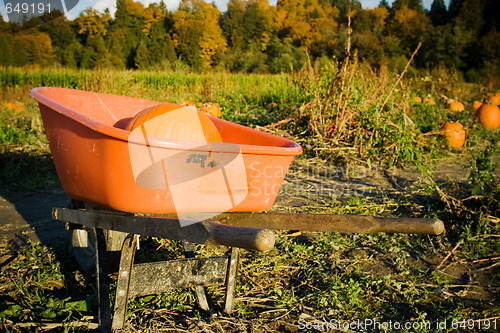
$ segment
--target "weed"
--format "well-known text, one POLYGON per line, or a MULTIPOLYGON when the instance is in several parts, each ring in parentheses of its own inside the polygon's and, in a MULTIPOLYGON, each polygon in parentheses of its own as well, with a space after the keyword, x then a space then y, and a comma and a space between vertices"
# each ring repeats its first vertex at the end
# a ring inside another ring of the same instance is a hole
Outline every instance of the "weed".
POLYGON ((65 323, 78 319, 89 312, 87 300, 74 300, 67 293, 66 277, 62 269, 60 261, 56 257, 54 251, 38 243, 28 243, 19 250, 16 257, 7 267, 3 269, 0 278, 4 290, 0 302, 0 318, 12 322, 21 322, 45 320, 55 320, 65 323))

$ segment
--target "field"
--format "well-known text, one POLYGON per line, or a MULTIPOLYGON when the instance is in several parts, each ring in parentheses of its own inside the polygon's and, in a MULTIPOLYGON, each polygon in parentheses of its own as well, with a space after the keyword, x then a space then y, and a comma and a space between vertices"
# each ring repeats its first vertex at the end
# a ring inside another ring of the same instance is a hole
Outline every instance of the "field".
MULTIPOLYGON (((494 331, 500 324, 500 245, 498 241, 500 217, 499 148, 500 130, 486 130, 475 120, 472 102, 498 91, 499 87, 465 83, 459 73, 442 68, 421 72, 409 67, 400 73, 393 73, 383 66, 374 69, 358 62, 353 57, 342 63, 327 61, 312 63, 301 71, 284 75, 252 75, 220 73, 121 71, 82 71, 62 69, 0 69, 0 195, 16 191, 19 196, 61 191, 36 103, 29 97, 30 89, 37 86, 55 86, 131 96, 176 103, 217 103, 221 105, 222 118, 294 140, 302 145, 305 153, 294 161, 273 210, 281 211, 441 218, 448 232, 441 236, 375 234, 371 235, 287 232, 276 232, 277 244, 269 253, 242 251, 234 314, 222 314, 224 287, 207 287, 209 302, 218 314, 211 316, 197 309, 193 291, 189 289, 135 299, 129 305, 127 332, 156 332, 164 331, 205 332, 335 331, 341 325, 371 320, 371 325, 352 324, 346 331, 381 331, 422 332, 439 329, 443 331, 494 331), (451 149, 440 129, 446 121, 458 121, 466 127, 467 138, 464 148, 451 149), (463 102, 465 111, 454 113, 446 109, 446 101, 451 98, 463 102), (411 325, 399 330, 395 323, 411 325)), ((3 250, 0 277, 0 320, 5 331, 86 331, 96 324, 95 280, 76 265, 69 244, 48 245, 19 239, 3 250)), ((175 256, 181 245, 171 241, 157 251, 156 247, 164 240, 143 238, 137 260, 148 260, 175 256)), ((195 246, 201 256, 224 252, 225 248, 195 246)), ((116 287, 111 282, 111 296, 116 287)))

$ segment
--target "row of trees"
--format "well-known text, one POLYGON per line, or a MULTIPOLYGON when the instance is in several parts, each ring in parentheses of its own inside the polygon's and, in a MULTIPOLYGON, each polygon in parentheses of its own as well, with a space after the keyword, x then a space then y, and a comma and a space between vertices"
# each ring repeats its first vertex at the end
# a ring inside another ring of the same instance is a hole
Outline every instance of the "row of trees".
POLYGON ((88 68, 103 67, 148 69, 187 66, 197 70, 214 67, 222 67, 234 71, 259 72, 281 72, 300 68, 306 62, 307 52, 312 59, 336 57, 341 60, 345 55, 346 45, 349 40, 360 58, 372 64, 405 62, 421 40, 423 45, 415 60, 418 66, 431 66, 441 63, 470 73, 486 67, 489 72, 500 72, 500 0, 451 0, 448 10, 442 0, 434 0, 430 11, 424 10, 421 0, 395 0, 391 6, 384 0, 375 9, 363 9, 358 0, 278 0, 276 7, 269 5, 268 0, 230 0, 223 14, 212 4, 199 0, 182 0, 176 12, 169 11, 163 1, 146 6, 132 0, 116 0, 117 9, 113 18, 109 13, 88 9, 71 22, 55 12, 17 24, 7 23, 0 19, 0 65, 23 66, 27 64, 51 65, 56 63, 71 67, 88 68))

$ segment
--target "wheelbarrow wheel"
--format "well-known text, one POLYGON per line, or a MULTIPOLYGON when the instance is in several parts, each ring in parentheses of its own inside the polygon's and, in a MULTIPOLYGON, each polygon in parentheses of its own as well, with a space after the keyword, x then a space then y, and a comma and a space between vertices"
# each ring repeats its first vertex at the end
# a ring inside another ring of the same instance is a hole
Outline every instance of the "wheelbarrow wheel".
MULTIPOLYGON (((72 243, 74 256, 81 269, 86 273, 91 274, 95 272, 95 234, 93 230, 81 229, 75 229, 72 233, 72 243)), ((104 230, 104 233, 106 241, 106 247, 108 254, 108 272, 114 272, 118 271, 121 249, 123 242, 127 235, 127 233, 111 230, 104 230)))

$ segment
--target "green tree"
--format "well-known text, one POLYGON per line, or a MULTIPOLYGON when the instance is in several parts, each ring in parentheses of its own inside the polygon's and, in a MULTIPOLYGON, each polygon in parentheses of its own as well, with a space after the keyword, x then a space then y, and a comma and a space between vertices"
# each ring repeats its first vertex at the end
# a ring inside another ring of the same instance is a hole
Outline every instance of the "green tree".
POLYGON ((333 6, 339 9, 340 13, 340 17, 345 19, 345 20, 344 24, 347 20, 347 15, 349 10, 354 11, 360 11, 362 10, 362 6, 359 0, 329 0, 332 6, 333 6))
POLYGON ((14 66, 21 67, 27 64, 28 62, 27 52, 23 42, 19 38, 15 38, 17 39, 14 39, 13 48, 14 66))
POLYGON ((171 63, 171 64, 175 62, 177 58, 174 45, 172 40, 169 34, 165 34, 165 41, 163 53, 165 57, 165 59, 171 63))
POLYGON ((109 53, 103 38, 104 37, 99 35, 95 35, 89 37, 83 51, 81 66, 84 68, 92 69, 98 67, 105 67, 110 65, 109 53))
POLYGON ((464 1, 465 0, 450 0, 449 7, 448 7, 449 9, 448 10, 450 18, 453 18, 457 16, 464 1))
POLYGON ((420 64, 432 67, 442 64, 449 68, 465 69, 466 65, 465 60, 467 56, 467 47, 468 43, 461 37, 463 34, 463 28, 449 24, 438 26, 430 30, 428 35, 427 42, 423 44, 419 53, 420 64))
POLYGON ((240 50, 246 46, 246 42, 244 39, 245 33, 243 23, 245 11, 246 4, 244 0, 229 0, 226 12, 223 13, 221 19, 221 26, 225 37, 228 42, 228 45, 235 50, 240 50))
POLYGON ((395 0, 392 4, 391 10, 392 8, 393 12, 395 10, 399 10, 406 6, 407 7, 418 12, 419 13, 423 13, 423 5, 421 0, 395 0))
POLYGON ((126 68, 135 68, 135 53, 139 43, 144 36, 143 28, 145 28, 143 15, 144 7, 142 3, 131 0, 117 0, 116 5, 117 9, 115 13, 115 18, 110 27, 110 30, 121 30, 125 39, 123 41, 123 49, 125 60, 126 68))
POLYGON ((57 52, 60 58, 60 61, 62 65, 67 66, 73 68, 77 67, 79 65, 81 58, 82 46, 75 38, 68 46, 63 49, 58 50, 57 52))
POLYGON ((275 33, 274 16, 273 10, 266 0, 249 0, 245 9, 243 22, 242 22, 244 29, 244 39, 248 46, 255 51, 260 51, 265 50, 270 39, 270 37, 275 33))
POLYGON ((11 46, 11 37, 5 34, 0 34, 0 65, 3 66, 10 66, 14 64, 14 59, 11 46))
POLYGON ((126 36, 125 29, 120 28, 114 30, 110 32, 106 41, 106 46, 108 50, 109 54, 109 60, 111 67, 118 68, 122 69, 126 68, 127 55, 125 51, 126 40, 126 36))
POLYGON ((68 52, 68 49, 72 43, 76 42, 76 35, 74 30, 71 25, 70 21, 68 21, 64 15, 58 15, 54 19, 48 12, 42 16, 42 21, 48 21, 39 27, 39 30, 48 34, 51 40, 57 60, 59 63, 73 67, 75 66, 75 60, 72 47, 68 52), (70 59, 66 59, 66 57, 70 57, 70 59))
POLYGON ((381 0, 378 6, 380 9, 380 7, 384 7, 388 10, 390 9, 390 5, 388 4, 387 0, 381 0))
POLYGON ((480 47, 478 48, 481 59, 482 64, 484 69, 487 69, 488 76, 500 76, 500 32, 493 28, 491 31, 484 35, 481 39, 479 43, 480 47))
POLYGON ((434 26, 442 25, 446 23, 447 21, 447 12, 446 7, 444 3, 444 0, 434 0, 431 6, 431 8, 428 14, 434 26))
POLYGON ((136 52, 134 60, 135 60, 135 66, 139 69, 147 69, 151 64, 151 60, 149 51, 145 42, 141 41, 138 46, 136 52))

